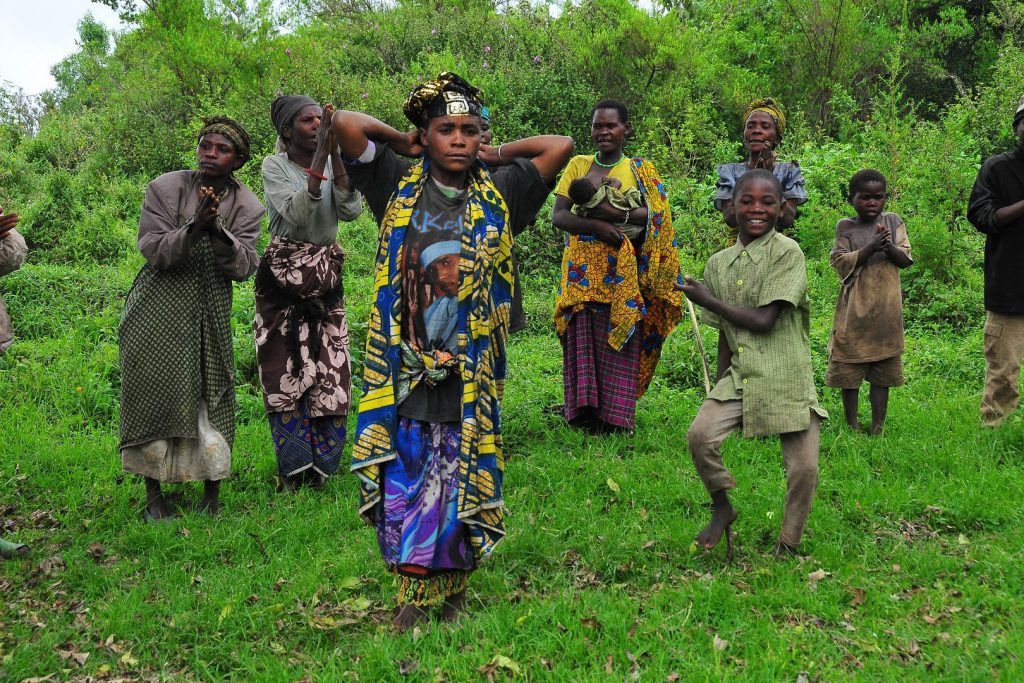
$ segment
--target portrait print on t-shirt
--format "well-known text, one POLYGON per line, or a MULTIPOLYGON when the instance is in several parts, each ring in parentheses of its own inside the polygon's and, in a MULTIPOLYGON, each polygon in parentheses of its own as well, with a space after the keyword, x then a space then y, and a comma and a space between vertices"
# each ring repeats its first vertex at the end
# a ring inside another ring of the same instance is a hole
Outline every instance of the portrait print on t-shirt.
POLYGON ((458 348, 458 294, 461 278, 459 267, 466 195, 464 191, 451 196, 432 182, 428 182, 411 218, 405 241, 403 279, 404 337, 413 340, 422 351, 444 350, 454 354, 458 348))

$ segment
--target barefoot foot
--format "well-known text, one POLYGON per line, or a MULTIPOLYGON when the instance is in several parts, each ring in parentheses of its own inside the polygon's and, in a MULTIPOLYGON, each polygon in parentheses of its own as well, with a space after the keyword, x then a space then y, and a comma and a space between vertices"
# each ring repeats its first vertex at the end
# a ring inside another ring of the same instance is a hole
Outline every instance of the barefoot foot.
POLYGON ((698 545, 709 550, 715 547, 738 516, 738 512, 726 499, 724 503, 712 506, 712 518, 705 528, 698 533, 695 538, 698 545))
POLYGON ((428 614, 423 609, 412 604, 405 604, 399 608, 393 619, 393 625, 399 633, 404 633, 418 624, 426 622, 428 618, 428 614))
POLYGON ((465 611, 466 592, 464 590, 448 597, 444 602, 442 608, 442 620, 449 622, 456 622, 465 611))
POLYGON ((784 559, 793 558, 798 557, 797 546, 792 546, 778 539, 772 551, 772 555, 777 558, 784 559))
POLYGON ((164 495, 160 484, 157 480, 149 478, 145 478, 146 487, 147 493, 146 506, 143 512, 143 519, 147 522, 160 521, 172 518, 174 516, 169 507, 164 495))

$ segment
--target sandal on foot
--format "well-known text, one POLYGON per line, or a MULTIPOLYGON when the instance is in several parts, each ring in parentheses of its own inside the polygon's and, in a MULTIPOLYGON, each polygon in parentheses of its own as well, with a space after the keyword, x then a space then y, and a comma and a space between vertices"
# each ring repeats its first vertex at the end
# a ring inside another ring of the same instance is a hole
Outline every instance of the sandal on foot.
POLYGON ((29 546, 23 544, 0 539, 0 558, 5 559, 14 559, 27 556, 30 552, 29 546))

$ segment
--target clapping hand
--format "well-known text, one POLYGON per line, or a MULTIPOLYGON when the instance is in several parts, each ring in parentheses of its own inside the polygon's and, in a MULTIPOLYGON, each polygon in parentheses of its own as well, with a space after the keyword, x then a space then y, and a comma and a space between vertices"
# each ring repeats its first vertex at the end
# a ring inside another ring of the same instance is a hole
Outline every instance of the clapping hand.
POLYGON ((195 224, 201 228, 208 229, 214 225, 219 209, 219 201, 213 187, 200 187, 200 201, 195 213, 195 224))
POLYGON ((330 153, 335 145, 334 133, 332 123, 334 112, 333 104, 328 103, 323 105, 320 123, 317 133, 317 145, 318 151, 322 150, 325 155, 330 153))
POLYGON ((871 244, 873 245, 875 251, 885 251, 892 242, 891 232, 883 223, 877 223, 876 228, 875 235, 872 240, 871 244))
POLYGON ((776 160, 776 156, 771 142, 766 140, 763 143, 754 167, 773 172, 776 160))

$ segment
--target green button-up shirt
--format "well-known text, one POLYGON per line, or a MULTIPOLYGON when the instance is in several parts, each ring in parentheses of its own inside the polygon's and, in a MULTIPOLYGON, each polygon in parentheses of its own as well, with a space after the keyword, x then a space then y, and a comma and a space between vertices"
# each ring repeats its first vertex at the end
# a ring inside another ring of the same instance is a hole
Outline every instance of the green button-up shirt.
POLYGON ((809 342, 809 305, 804 255, 795 241, 773 230, 745 246, 738 243, 713 255, 706 264, 704 281, 716 298, 733 305, 754 308, 781 301, 786 303, 769 333, 757 333, 741 328, 709 311, 703 311, 703 320, 724 334, 733 355, 729 369, 708 396, 721 401, 743 400, 743 433, 747 437, 771 435, 806 430, 810 425, 810 410, 827 419, 827 414, 818 404, 814 385, 809 342))

